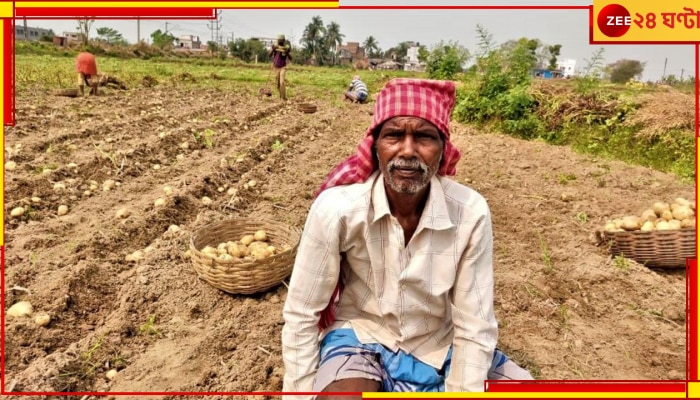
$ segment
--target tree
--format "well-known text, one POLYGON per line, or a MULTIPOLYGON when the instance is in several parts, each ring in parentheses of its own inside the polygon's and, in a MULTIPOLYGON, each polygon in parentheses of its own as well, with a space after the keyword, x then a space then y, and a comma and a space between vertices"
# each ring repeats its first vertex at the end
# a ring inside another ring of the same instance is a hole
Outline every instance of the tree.
POLYGON ((77 20, 78 24, 77 30, 78 29, 82 37, 83 41, 84 44, 88 44, 89 40, 89 34, 93 24, 94 24, 95 20, 86 18, 87 19, 79 19, 77 20))
POLYGON ((424 63, 428 61, 428 57, 430 56, 430 52, 425 45, 420 45, 418 49, 418 61, 424 63))
POLYGON ((381 54, 381 49, 379 48, 377 40, 371 35, 364 40, 363 46, 368 57, 375 58, 379 57, 381 54))
POLYGON ((464 65, 468 60, 470 55, 468 50, 456 42, 451 41, 447 43, 441 41, 431 49, 427 59, 426 71, 431 79, 452 79, 458 72, 462 72, 464 65))
POLYGON ((549 70, 553 70, 557 69, 557 61, 562 46, 559 44, 555 44, 557 45, 552 45, 547 48, 550 55, 548 68, 549 70))
POLYGON ((325 33, 325 29, 321 16, 313 16, 311 22, 307 25, 302 34, 301 43, 304 44, 306 51, 319 61, 319 52, 322 47, 323 38, 325 33))
POLYGON ((215 41, 208 41, 207 44, 207 48, 210 52, 212 55, 212 56, 217 53, 219 47, 217 42, 215 41))
POLYGON ((408 49, 413 43, 409 41, 405 41, 398 44, 398 45, 387 50, 384 54, 385 58, 388 56, 394 58, 395 56, 395 61, 400 62, 404 61, 407 55, 408 49))
POLYGON ((55 35, 54 31, 50 29, 48 32, 48 33, 42 35, 39 40, 43 42, 53 42, 53 39, 55 35))
POLYGON ((240 59, 245 62, 251 62, 257 60, 259 62, 265 62, 269 61, 269 51, 261 41, 252 39, 245 40, 245 39, 240 38, 228 43, 231 55, 240 59))
POLYGON ((325 33, 323 40, 324 44, 324 53, 331 53, 332 57, 332 64, 335 65, 337 61, 338 46, 342 45, 342 41, 345 36, 340 32, 340 28, 339 24, 335 22, 332 22, 326 26, 325 33))
POLYGON ((640 78, 644 70, 645 64, 637 60, 621 59, 614 63, 608 65, 610 72, 610 81, 613 83, 625 83, 635 77, 640 78))
POLYGON ((151 37, 153 45, 154 46, 162 49, 173 45, 177 39, 170 33, 164 33, 159 29, 151 33, 151 37))
POLYGON ((123 37, 121 33, 114 29, 109 27, 102 27, 95 29, 98 36, 98 39, 103 41, 109 44, 126 44, 126 40, 123 37))
POLYGON ((590 60, 585 58, 586 65, 583 69, 583 76, 586 77, 596 78, 600 78, 604 71, 604 48, 600 48, 594 52, 590 60))

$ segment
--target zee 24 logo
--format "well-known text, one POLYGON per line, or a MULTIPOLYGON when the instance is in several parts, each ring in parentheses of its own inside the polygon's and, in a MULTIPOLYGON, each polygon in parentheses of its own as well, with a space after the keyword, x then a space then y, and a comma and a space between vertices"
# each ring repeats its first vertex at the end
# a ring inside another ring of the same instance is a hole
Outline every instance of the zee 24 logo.
POLYGON ((598 29, 605 35, 609 37, 620 37, 627 33, 633 22, 640 28, 654 29, 657 25, 656 14, 648 12, 645 16, 637 13, 633 19, 629 12, 624 6, 617 4, 610 4, 602 8, 597 18, 598 29))

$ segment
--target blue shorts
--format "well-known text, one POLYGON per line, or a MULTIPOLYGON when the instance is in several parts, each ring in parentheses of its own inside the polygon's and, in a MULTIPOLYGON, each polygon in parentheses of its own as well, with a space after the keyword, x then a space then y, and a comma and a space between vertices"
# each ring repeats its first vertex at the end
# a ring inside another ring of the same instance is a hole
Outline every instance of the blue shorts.
MULTIPOLYGON (((395 353, 378 343, 361 344, 351 329, 336 329, 327 334, 321 344, 319 369, 314 384, 314 391, 321 391, 334 381, 353 378, 370 379, 381 382, 381 392, 445 392, 445 380, 450 371, 452 348, 448 351, 445 363, 439 370, 400 350, 395 353)), ((507 356, 497 349, 490 369, 488 379, 533 379, 527 371, 514 364, 507 356)))

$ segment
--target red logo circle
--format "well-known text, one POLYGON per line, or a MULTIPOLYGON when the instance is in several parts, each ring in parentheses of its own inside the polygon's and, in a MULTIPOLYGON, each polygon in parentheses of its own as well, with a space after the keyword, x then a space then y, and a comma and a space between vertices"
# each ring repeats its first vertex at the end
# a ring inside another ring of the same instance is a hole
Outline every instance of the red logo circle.
POLYGON ((621 5, 617 4, 609 4, 600 11, 597 18, 597 23, 599 28, 602 33, 609 37, 619 37, 625 34, 629 30, 631 23, 631 19, 629 11, 621 5))

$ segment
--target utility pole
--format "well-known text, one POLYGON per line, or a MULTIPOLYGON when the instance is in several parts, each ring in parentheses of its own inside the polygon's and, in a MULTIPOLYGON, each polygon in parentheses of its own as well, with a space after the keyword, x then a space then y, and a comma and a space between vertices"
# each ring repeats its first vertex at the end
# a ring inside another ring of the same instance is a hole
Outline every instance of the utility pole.
POLYGON ((27 19, 28 18, 24 17, 24 35, 25 41, 28 41, 28 32, 27 19))
POLYGON ((137 17, 137 43, 139 43, 141 42, 140 27, 140 18, 137 17))
POLYGON ((662 77, 662 81, 665 78, 666 74, 666 70, 668 58, 665 58, 664 68, 662 77))
POLYGON ((221 27, 220 24, 222 20, 221 14, 222 12, 223 11, 219 10, 217 12, 217 19, 213 21, 211 25, 207 24, 207 28, 210 29, 211 33, 211 41, 220 44, 221 41, 219 35, 219 31, 221 27), (214 35, 214 31, 216 31, 216 36, 214 35))
POLYGON ((681 83, 683 80, 684 73, 684 69, 682 67, 680 78, 681 83))

